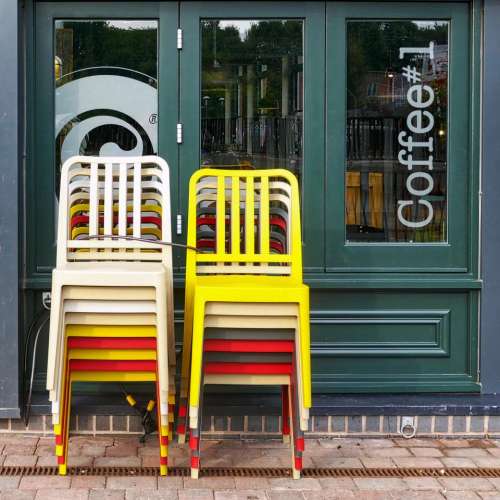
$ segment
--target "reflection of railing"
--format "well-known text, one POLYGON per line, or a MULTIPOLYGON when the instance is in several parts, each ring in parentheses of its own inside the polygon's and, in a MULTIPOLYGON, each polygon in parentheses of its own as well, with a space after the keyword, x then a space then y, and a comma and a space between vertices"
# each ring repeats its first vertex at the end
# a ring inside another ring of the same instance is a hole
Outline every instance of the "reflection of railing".
POLYGON ((227 120, 223 118, 203 118, 201 125, 201 141, 203 152, 223 152, 229 150, 249 154, 264 154, 269 157, 278 158, 302 157, 302 118, 298 116, 277 117, 262 116, 253 118, 237 117, 227 120))
MULTIPOLYGON (((393 117, 350 117, 347 119, 346 138, 347 158, 351 160, 396 159, 399 151, 402 147, 398 144, 398 136, 401 131, 407 131, 405 124, 405 118, 401 117, 393 117)), ((433 134, 433 150, 432 155, 436 161, 446 161, 446 139, 445 130, 441 136, 437 127, 434 127, 433 134)))

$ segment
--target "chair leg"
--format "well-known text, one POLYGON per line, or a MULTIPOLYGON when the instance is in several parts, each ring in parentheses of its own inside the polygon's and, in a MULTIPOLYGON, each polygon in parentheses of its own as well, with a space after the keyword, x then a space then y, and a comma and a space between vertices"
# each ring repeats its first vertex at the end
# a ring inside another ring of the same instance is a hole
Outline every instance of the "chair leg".
MULTIPOLYGON (((161 406, 159 398, 160 394, 159 385, 158 381, 156 382, 157 404, 157 421, 159 441, 160 453, 160 476, 166 476, 168 472, 168 443, 169 445, 168 427, 162 425, 162 421, 161 406)), ((167 414, 167 422, 169 416, 167 414)))
POLYGON ((200 390, 200 399, 198 416, 197 425, 197 429, 190 428, 190 437, 189 441, 191 452, 191 477, 194 479, 198 479, 201 466, 201 441, 203 406, 204 393, 203 374, 202 378, 200 390))
POLYGON ((66 475, 67 471, 67 461, 69 437, 70 416, 71 408, 71 375, 69 369, 69 361, 66 359, 64 364, 65 368, 63 376, 63 385, 61 393, 61 413, 59 421, 59 425, 55 427, 54 431, 56 435, 56 452, 58 467, 58 471, 59 475, 66 475))
POLYGON ((198 418, 200 394, 203 390, 202 383, 203 376, 202 372, 203 352, 204 322, 205 300, 201 297, 196 296, 194 299, 193 316, 193 332, 191 348, 191 365, 189 391, 189 419, 190 427, 197 426, 198 418))
POLYGON ((193 294, 192 287, 186 287, 185 296, 185 309, 183 343, 181 369, 181 373, 177 427, 178 440, 179 444, 184 444, 186 439, 188 404, 188 397, 190 368, 192 330, 193 316, 192 310, 193 294))
POLYGON ((291 417, 292 425, 294 430, 292 438, 293 460, 293 475, 294 479, 300 478, 301 473, 303 466, 304 435, 300 425, 299 396, 299 391, 295 377, 298 376, 296 366, 291 377, 290 393, 291 403, 290 407, 291 411, 291 417))
POLYGON ((282 435, 283 443, 290 443, 290 422, 288 390, 288 385, 283 385, 282 388, 282 435))

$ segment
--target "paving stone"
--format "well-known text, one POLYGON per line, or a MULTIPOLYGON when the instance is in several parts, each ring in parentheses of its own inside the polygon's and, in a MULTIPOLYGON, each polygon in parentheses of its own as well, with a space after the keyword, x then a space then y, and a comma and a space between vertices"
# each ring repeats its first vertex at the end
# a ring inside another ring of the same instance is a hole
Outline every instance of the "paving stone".
POLYGON ((451 491, 456 490, 469 490, 480 491, 480 490, 487 491, 492 491, 492 483, 488 479, 475 477, 461 478, 450 477, 448 478, 439 478, 438 481, 443 485, 444 489, 451 491))
POLYGON ((450 448, 466 448, 470 446, 470 441, 466 439, 441 439, 437 441, 438 443, 441 447, 450 448))
POLYGON ((393 440, 388 438, 384 439, 374 438, 365 438, 360 441, 360 447, 369 449, 378 448, 394 448, 395 444, 393 440))
POLYGON ((123 489, 127 490, 134 489, 157 489, 157 478, 155 477, 142 476, 134 477, 126 476, 128 477, 107 477, 106 484, 106 489, 123 489))
POLYGON ((215 500, 267 500, 267 496, 265 491, 259 490, 219 490, 214 492, 214 496, 215 500))
POLYGON ((409 439, 401 438, 395 438, 394 441, 397 446, 404 447, 438 447, 442 444, 439 440, 431 438, 413 438, 409 439))
POLYGON ((6 434, 0 434, 0 445, 14 444, 18 446, 37 446, 39 439, 38 437, 29 436, 21 434, 10 433, 6 434))
POLYGON ((80 450, 80 454, 83 455, 93 457, 100 457, 105 456, 106 451, 106 447, 98 444, 93 444, 95 445, 85 445, 81 446, 80 450))
POLYGON ((441 457, 444 455, 443 454, 440 449, 431 447, 429 448, 421 447, 418 447, 414 448, 409 448, 412 453, 412 454, 418 457, 441 457))
POLYGON ((343 500, 356 499, 360 498, 360 492, 356 490, 337 489, 335 490, 309 491, 303 491, 302 493, 303 497, 307 500, 343 500))
POLYGON ((474 491, 467 491, 464 490, 460 491, 443 491, 442 493, 447 500, 476 500, 480 498, 474 491))
POLYGON ((363 468, 360 458, 327 457, 323 457, 319 460, 316 456, 312 456, 312 462, 318 467, 324 467, 347 468, 363 468))
POLYGON ((124 500, 125 496, 125 490, 121 490, 91 489, 89 493, 89 500, 124 500))
POLYGON ((71 480, 69 476, 23 476, 20 482, 19 489, 28 489, 32 490, 47 489, 66 489, 70 487, 71 480))
POLYGON ((488 478, 488 479, 494 486, 497 490, 500 490, 500 478, 488 478))
POLYGON ((211 489, 196 489, 192 488, 187 490, 180 490, 176 493, 178 493, 178 500, 190 500, 194 499, 199 500, 213 500, 213 493, 211 489))
POLYGON ((148 455, 141 457, 141 463, 143 467, 159 467, 159 455, 158 450, 155 455, 148 455))
POLYGON ((183 478, 174 476, 159 476, 157 479, 158 483, 157 485, 158 489, 170 489, 175 490, 183 488, 183 478))
POLYGON ((131 457, 98 457, 94 459, 94 465, 97 467, 139 467, 141 464, 141 459, 135 455, 131 457))
POLYGON ((33 455, 35 451, 36 447, 35 445, 24 445, 8 444, 3 447, 2 454, 5 455, 13 455, 11 454, 20 455, 33 455))
POLYGON ((362 457, 360 459, 365 468, 397 468, 396 464, 389 458, 383 458, 379 457, 375 458, 368 458, 362 457))
POLYGON ((234 479, 230 477, 202 477, 196 480, 189 478, 184 478, 184 489, 206 489, 219 490, 234 489, 235 487, 234 479))
POLYGON ((106 478, 103 476, 72 476, 71 481, 70 488, 76 488, 101 489, 105 488, 106 478))
POLYGON ((407 488, 403 480, 399 478, 354 478, 353 480, 357 487, 361 490, 403 490, 407 488))
MULTIPOLYGON (((78 467, 89 467, 93 465, 94 460, 92 457, 78 456, 72 456, 70 455, 68 459, 68 465, 78 467)), ((41 467, 46 466, 57 466, 57 459, 55 455, 49 456, 43 456, 38 458, 36 465, 41 467)))
POLYGON ((116 438, 110 435, 106 436, 96 436, 80 435, 70 436, 70 445, 81 446, 87 445, 92 446, 97 446, 95 445, 104 446, 113 446, 116 438))
POLYGON ((364 441, 363 439, 355 438, 345 438, 342 437, 338 438, 328 438, 319 440, 320 447, 331 448, 339 448, 346 447, 344 448, 353 447, 351 448, 357 447, 361 448, 364 441))
POLYGON ((19 485, 21 477, 11 476, 0 476, 0 490, 6 490, 17 489, 19 485))
POLYGON ((484 458, 481 457, 477 458, 471 458, 478 467, 483 467, 500 468, 500 458, 492 457, 488 457, 484 458))
POLYGON ((38 489, 36 493, 35 500, 87 500, 89 496, 89 489, 63 489, 55 490, 51 488, 47 489, 38 489))
POLYGON ((270 490, 297 490, 295 491, 304 490, 321 490, 322 486, 319 480, 314 478, 303 478, 296 480, 289 478, 269 478, 270 490))
POLYGON ((7 455, 3 463, 4 466, 34 466, 36 463, 38 457, 34 456, 24 455, 7 455))
POLYGON ((352 490, 357 489, 357 487, 352 479, 347 477, 341 478, 323 478, 319 479, 320 484, 322 489, 331 491, 340 489, 347 490, 352 490))
POLYGON ((500 500, 500 492, 496 491, 491 491, 485 492, 481 491, 477 493, 481 498, 485 499, 494 500, 500 500))
POLYGON ((411 490, 441 490, 442 486, 436 479, 429 477, 423 477, 421 478, 406 478, 403 480, 408 488, 411 490))
POLYGON ((410 468, 414 467, 425 468, 439 468, 443 466, 442 462, 438 458, 424 457, 394 457, 393 460, 399 468, 410 468))
POLYGON ((470 459, 466 458, 444 457, 440 459, 446 467, 470 468, 475 468, 478 466, 470 459))
POLYGON ((390 498, 392 500, 409 500, 413 499, 418 500, 443 500, 443 497, 440 491, 407 490, 405 491, 393 491, 389 492, 390 498))
POLYGON ((33 490, 8 490, 4 491, 0 490, 0 500, 33 500, 37 492, 33 490))
POLYGON ((304 500, 305 497, 301 491, 287 490, 286 495, 281 491, 271 491, 273 490, 265 492, 269 500, 284 500, 286 497, 286 500, 304 500))
MULTIPOLYGON (((53 455, 55 452, 55 447, 54 443, 50 443, 52 444, 48 444, 38 445, 33 453, 38 456, 46 456, 53 455)), ((495 450, 498 448, 494 448, 495 450)))
POLYGON ((168 490, 146 489, 141 490, 135 489, 130 490, 126 490, 125 496, 126 500, 177 500, 178 496, 176 490, 168 490))
POLYGON ((106 447, 105 452, 105 456, 110 457, 130 457, 137 456, 137 452, 138 446, 131 444, 121 444, 119 445, 106 447))
POLYGON ((270 485, 267 478, 257 478, 235 477, 234 479, 236 490, 249 490, 251 489, 264 490, 270 489, 270 485))
POLYGON ((391 448, 382 448, 366 449, 366 456, 371 457, 384 457, 388 458, 401 457, 411 457, 410 449, 397 447, 391 448))
POLYGON ((487 450, 483 449, 468 447, 470 448, 449 448, 443 450, 446 455, 450 457, 477 458, 486 458, 491 457, 487 450))

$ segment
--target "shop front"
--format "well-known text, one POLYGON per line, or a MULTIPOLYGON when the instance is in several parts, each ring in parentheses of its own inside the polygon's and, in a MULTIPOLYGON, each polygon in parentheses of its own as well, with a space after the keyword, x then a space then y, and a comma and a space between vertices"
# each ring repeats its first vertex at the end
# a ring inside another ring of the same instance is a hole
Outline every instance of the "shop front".
MULTIPOLYGON (((424 415, 433 415, 432 404, 422 394, 461 393, 468 403, 481 396, 480 356, 489 356, 479 348, 479 332, 487 340, 490 330, 480 328, 480 243, 481 49, 483 5, 479 2, 356 2, 87 2, 33 1, 21 10, 24 62, 20 70, 25 122, 25 160, 18 179, 21 191, 20 248, 19 347, 28 340, 28 366, 35 350, 30 325, 39 323, 47 302, 55 259, 59 176, 62 163, 72 155, 105 155, 116 156, 159 155, 170 164, 174 242, 186 243, 187 183, 194 170, 205 167, 248 169, 286 168, 295 174, 300 183, 305 281, 311 288, 311 314, 313 393, 324 408, 320 416, 348 415, 334 405, 347 394, 382 402, 392 394, 419 395, 428 407, 424 415)), ((44 390, 47 338, 42 327, 36 352, 34 390, 39 414, 44 412, 46 397, 44 390)), ((181 348, 185 250, 174 249, 177 341, 181 348)), ((4 417, 15 417, 24 402, 14 399, 4 417)), ((383 415, 366 409, 350 412, 359 415, 383 415)), ((412 414, 402 403, 397 415, 412 414)), ((81 388, 84 395, 103 389, 81 388)))

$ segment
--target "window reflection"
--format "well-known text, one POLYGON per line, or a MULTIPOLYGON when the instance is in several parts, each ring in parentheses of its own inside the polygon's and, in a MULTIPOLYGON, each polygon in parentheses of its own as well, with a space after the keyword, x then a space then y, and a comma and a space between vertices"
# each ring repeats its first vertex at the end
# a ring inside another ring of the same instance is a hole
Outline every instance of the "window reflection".
POLYGON ((98 20, 80 20, 76 21, 58 20, 55 24, 55 144, 57 180, 62 162, 74 155, 95 155, 126 156, 156 154, 157 149, 157 124, 158 118, 157 81, 157 21, 139 20, 114 21, 98 20))
POLYGON ((349 21, 347 25, 347 101, 345 201, 347 241, 357 242, 446 242, 447 147, 448 22, 406 21, 349 21))
POLYGON ((233 20, 229 21, 213 20, 203 20, 201 24, 202 54, 202 86, 200 99, 201 113, 201 159, 203 165, 230 168, 288 168, 300 178, 302 171, 303 145, 303 22, 296 20, 233 20))

